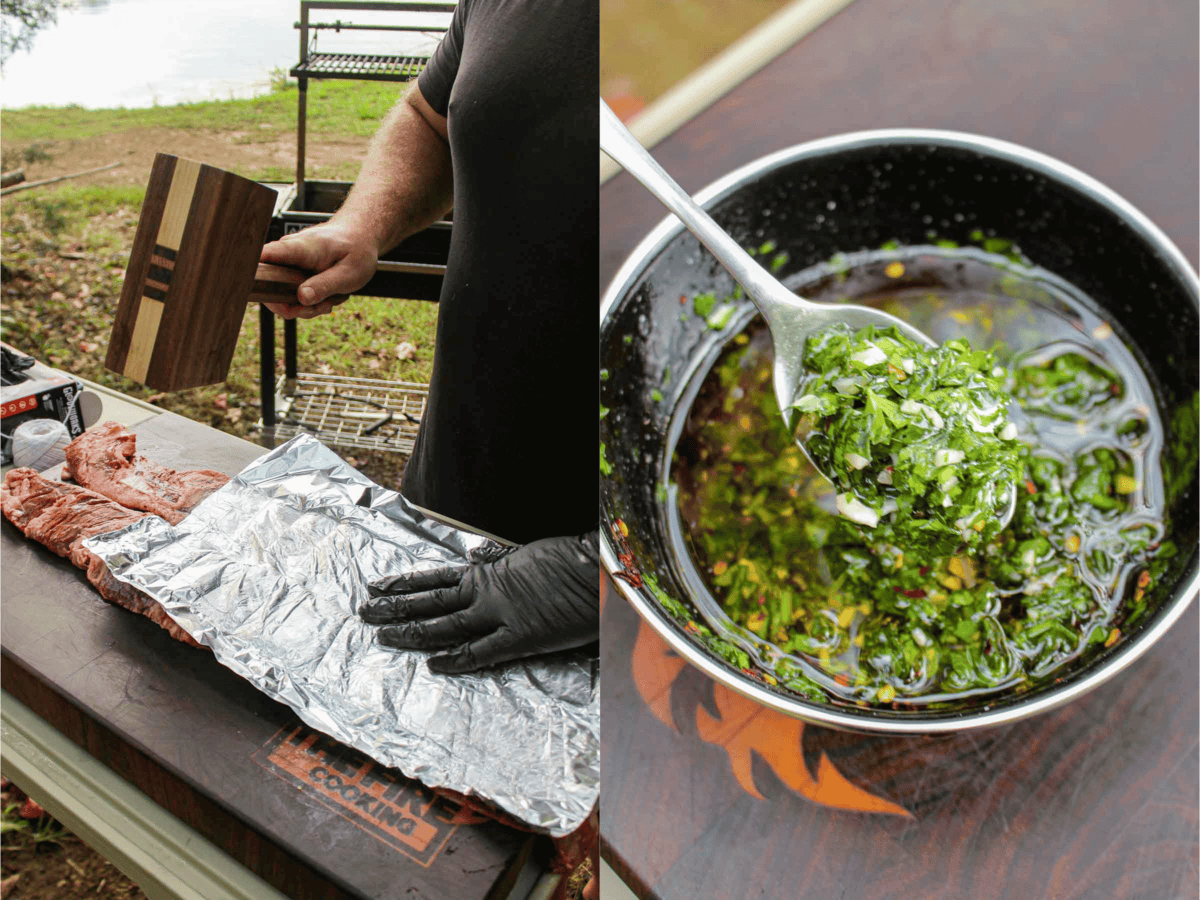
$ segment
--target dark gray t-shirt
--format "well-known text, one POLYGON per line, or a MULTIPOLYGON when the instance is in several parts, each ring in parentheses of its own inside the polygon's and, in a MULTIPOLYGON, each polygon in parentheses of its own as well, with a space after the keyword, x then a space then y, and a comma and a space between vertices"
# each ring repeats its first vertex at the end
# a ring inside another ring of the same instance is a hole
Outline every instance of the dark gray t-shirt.
POLYGON ((598 0, 461 0, 448 33, 418 81, 423 95, 447 119, 454 180, 454 220, 447 274, 441 293, 435 359, 426 414, 402 484, 405 495, 422 506, 517 542, 590 531, 598 520, 596 467, 598 316, 594 287, 598 263, 598 0))

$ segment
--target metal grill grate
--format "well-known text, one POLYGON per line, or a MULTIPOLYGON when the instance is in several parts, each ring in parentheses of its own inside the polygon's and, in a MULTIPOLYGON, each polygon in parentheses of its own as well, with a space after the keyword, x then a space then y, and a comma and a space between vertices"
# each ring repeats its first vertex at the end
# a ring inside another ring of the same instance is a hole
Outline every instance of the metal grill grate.
POLYGON ((340 53, 311 53, 308 58, 293 68, 290 73, 293 77, 340 78, 363 80, 403 80, 416 78, 429 61, 428 57, 416 56, 375 55, 340 53))
POLYGON ((278 444, 300 433, 308 433, 328 445, 346 448, 390 451, 407 455, 411 453, 427 397, 427 386, 422 384, 302 373, 290 385, 284 377, 279 380, 277 390, 280 400, 280 416, 274 431, 274 440, 278 444))

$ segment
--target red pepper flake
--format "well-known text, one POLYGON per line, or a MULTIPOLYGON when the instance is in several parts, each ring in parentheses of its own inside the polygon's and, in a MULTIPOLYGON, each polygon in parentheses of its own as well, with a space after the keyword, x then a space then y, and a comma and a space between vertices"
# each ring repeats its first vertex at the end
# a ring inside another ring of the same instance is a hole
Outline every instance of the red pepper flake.
POLYGON ((851 684, 850 678, 844 673, 840 673, 834 676, 835 682, 842 686, 849 687, 851 684))
POLYGON ((1028 493, 1032 495, 1037 493, 1036 485, 1030 480, 1025 480, 1025 487, 1028 493))
POLYGON ((922 589, 911 589, 902 591, 905 597, 915 599, 924 598, 927 596, 927 592, 922 589))
POLYGON ((615 572, 614 577, 619 578, 625 581, 635 588, 641 588, 643 585, 643 581, 639 573, 635 572, 630 573, 626 572, 615 572))
POLYGON ((1144 588, 1149 584, 1151 577, 1148 570, 1143 570, 1139 575, 1137 581, 1137 587, 1144 588))
POLYGON ((924 576, 928 574, 930 570, 930 566, 921 566, 918 571, 921 576, 924 576))
POLYGON ((903 589, 899 586, 895 586, 894 588, 894 592, 898 593, 902 592, 903 589))
POLYGON ((688 621, 685 626, 685 631, 693 635, 700 635, 700 629, 695 621, 688 621))

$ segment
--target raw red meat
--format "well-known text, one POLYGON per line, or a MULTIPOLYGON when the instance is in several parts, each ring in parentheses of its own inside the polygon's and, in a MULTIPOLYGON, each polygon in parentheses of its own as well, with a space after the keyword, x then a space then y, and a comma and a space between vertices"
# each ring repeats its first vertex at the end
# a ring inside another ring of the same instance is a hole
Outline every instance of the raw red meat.
POLYGON ((45 479, 32 469, 18 468, 9 471, 0 487, 0 508, 5 516, 25 534, 86 571, 88 579, 104 599, 149 618, 177 639, 193 646, 201 646, 171 619, 156 600, 113 577, 102 560, 81 545, 85 538, 119 529, 144 517, 145 513, 130 510, 85 488, 45 479))
POLYGON ((222 473, 209 470, 176 471, 136 454, 136 436, 113 421, 93 426, 66 447, 66 472, 75 482, 127 507, 155 514, 176 525, 204 498, 227 483, 228 477, 222 473))

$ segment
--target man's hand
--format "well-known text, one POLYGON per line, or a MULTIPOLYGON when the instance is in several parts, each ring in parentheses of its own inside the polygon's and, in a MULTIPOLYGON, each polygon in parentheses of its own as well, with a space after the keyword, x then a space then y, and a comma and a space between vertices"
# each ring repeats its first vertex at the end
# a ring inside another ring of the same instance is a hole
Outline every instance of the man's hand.
POLYGON ((299 285, 297 293, 301 305, 267 303, 267 308, 282 318, 311 318, 331 312, 334 306, 344 301, 349 294, 365 285, 375 272, 377 264, 377 253, 373 238, 368 234, 332 220, 286 236, 281 239, 265 245, 260 256, 262 262, 314 271, 314 275, 299 285))
POLYGON ((370 588, 375 601, 359 610, 364 622, 386 626, 379 629, 379 642, 398 649, 448 650, 428 658, 429 669, 440 674, 459 674, 518 658, 582 646, 599 638, 599 584, 598 533, 592 532, 581 537, 548 538, 525 545, 495 563, 398 576, 370 588))
POLYGON ((309 318, 330 312, 332 307, 363 286, 375 273, 379 256, 448 213, 452 205, 453 176, 446 119, 431 108, 414 80, 402 98, 388 113, 370 143, 359 175, 341 207, 328 221, 264 246, 260 259, 265 263, 293 266, 318 273, 299 286, 300 305, 264 304, 275 314, 285 318, 309 318))

